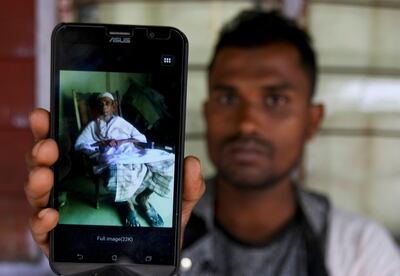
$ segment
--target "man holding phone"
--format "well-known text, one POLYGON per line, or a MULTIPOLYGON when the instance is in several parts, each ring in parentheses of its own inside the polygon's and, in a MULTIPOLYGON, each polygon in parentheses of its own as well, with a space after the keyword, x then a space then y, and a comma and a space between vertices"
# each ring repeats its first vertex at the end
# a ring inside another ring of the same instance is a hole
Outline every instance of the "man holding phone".
MULTIPOLYGON (((207 183, 207 192, 190 214, 204 190, 198 162, 190 157, 185 161, 182 225, 186 229, 183 245, 182 274, 193 275, 352 275, 400 275, 400 258, 393 241, 382 227, 366 219, 351 215, 332 207, 326 197, 305 190, 293 180, 293 173, 301 161, 305 144, 316 133, 323 115, 323 106, 313 102, 317 68, 314 53, 308 35, 293 22, 282 17, 276 13, 249 11, 240 14, 222 30, 209 69, 209 97, 204 106, 209 154, 217 170, 217 176, 207 183)), ((32 131, 39 141, 33 148, 31 162, 33 166, 26 188, 26 194, 32 205, 40 209, 46 206, 52 183, 52 173, 48 168, 57 158, 57 147, 52 140, 45 139, 48 134, 48 114, 43 111, 33 111, 31 118, 32 131)), ((32 216, 32 230, 34 238, 46 254, 48 232, 57 224, 57 213, 50 209, 43 209, 32 216)))

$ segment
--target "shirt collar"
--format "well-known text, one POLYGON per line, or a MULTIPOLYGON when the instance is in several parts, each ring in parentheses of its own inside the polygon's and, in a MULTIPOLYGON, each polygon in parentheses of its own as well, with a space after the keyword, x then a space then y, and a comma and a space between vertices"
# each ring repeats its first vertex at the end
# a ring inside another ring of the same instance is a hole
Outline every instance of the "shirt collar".
MULTIPOLYGON (((330 204, 328 199, 323 195, 307 190, 303 185, 296 183, 298 184, 294 184, 297 201, 307 221, 316 235, 320 238, 325 239, 324 237, 326 234, 328 213, 330 209, 330 204)), ((214 228, 215 200, 215 177, 210 179, 206 180, 206 191, 204 195, 193 210, 193 213, 199 216, 205 221, 207 229, 210 230, 214 228)))

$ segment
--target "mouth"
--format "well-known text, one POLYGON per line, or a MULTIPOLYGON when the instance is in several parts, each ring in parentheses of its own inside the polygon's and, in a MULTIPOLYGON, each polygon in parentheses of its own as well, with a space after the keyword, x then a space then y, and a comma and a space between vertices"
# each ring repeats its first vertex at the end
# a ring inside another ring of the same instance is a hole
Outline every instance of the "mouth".
POLYGON ((247 141, 238 141, 232 142, 226 145, 225 150, 226 153, 231 160, 240 163, 253 163, 268 159, 271 157, 271 152, 270 147, 265 146, 259 142, 252 140, 247 141))

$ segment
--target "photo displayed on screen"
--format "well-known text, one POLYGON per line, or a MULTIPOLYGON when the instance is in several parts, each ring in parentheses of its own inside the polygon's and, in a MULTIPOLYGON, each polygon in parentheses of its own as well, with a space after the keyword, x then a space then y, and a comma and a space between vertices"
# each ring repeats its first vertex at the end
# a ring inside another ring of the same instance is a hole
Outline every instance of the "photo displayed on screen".
POLYGON ((135 73, 77 71, 61 70, 60 75, 59 113, 60 117, 58 133, 61 152, 58 176, 60 184, 57 189, 56 194, 60 217, 59 224, 141 227, 172 227, 175 155, 173 138, 169 135, 171 116, 163 94, 152 87, 152 75, 135 73))

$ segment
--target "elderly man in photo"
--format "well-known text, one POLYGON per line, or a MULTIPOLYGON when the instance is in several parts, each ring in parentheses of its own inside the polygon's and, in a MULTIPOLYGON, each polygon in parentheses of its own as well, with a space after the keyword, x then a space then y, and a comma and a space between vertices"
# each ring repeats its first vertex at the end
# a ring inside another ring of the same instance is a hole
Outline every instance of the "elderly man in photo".
POLYGON ((172 171, 174 160, 174 154, 154 149, 145 149, 147 138, 131 124, 123 118, 115 114, 117 103, 110 92, 100 93, 98 99, 101 115, 86 126, 77 139, 75 145, 75 150, 83 152, 95 160, 94 173, 102 175, 107 189, 114 197, 114 201, 123 218, 123 223, 128 226, 140 226, 135 207, 139 210, 150 226, 161 227, 164 223, 162 218, 148 201, 150 195, 154 192, 163 197, 168 195, 172 179, 172 171))

